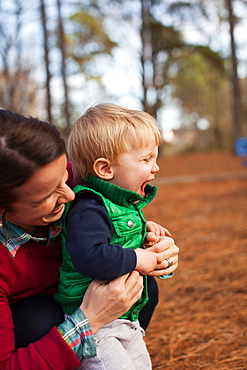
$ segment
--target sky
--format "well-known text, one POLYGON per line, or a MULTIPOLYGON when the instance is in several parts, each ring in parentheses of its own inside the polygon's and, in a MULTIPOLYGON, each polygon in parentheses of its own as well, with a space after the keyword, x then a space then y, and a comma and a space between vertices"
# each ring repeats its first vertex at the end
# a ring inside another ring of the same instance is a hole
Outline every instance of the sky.
MULTIPOLYGON (((139 46, 139 41, 134 34, 131 34, 131 42, 126 42, 121 49, 115 51, 113 64, 110 68, 106 69, 103 79, 108 90, 114 97, 117 103, 136 109, 141 109, 140 104, 140 99, 141 83, 138 68, 133 57, 133 49, 139 46)), ((230 45, 230 38, 228 24, 221 23, 220 30, 217 21, 203 25, 207 31, 204 37, 195 27, 192 22, 188 22, 183 25, 183 31, 185 39, 188 43, 203 44, 207 45, 209 40, 212 50, 219 51, 225 56, 229 56, 231 52, 230 45)), ((235 1, 234 13, 242 19, 235 29, 235 37, 237 45, 237 55, 239 60, 238 69, 240 78, 247 78, 247 7, 235 1)), ((158 118, 159 122, 163 129, 164 134, 167 139, 172 137, 171 130, 179 128, 181 121, 180 111, 176 103, 169 100, 166 105, 161 111, 158 118)), ((202 129, 208 128, 208 124, 205 120, 201 120, 200 124, 202 129)))
MULTIPOLYGON (((124 26, 112 23, 114 27, 118 27, 118 32, 120 37, 121 48, 115 48, 112 58, 99 59, 98 65, 103 75, 103 81, 107 89, 106 95, 96 88, 95 82, 87 83, 83 76, 77 76, 70 78, 72 100, 78 105, 78 115, 91 105, 104 101, 110 101, 134 109, 141 109, 140 101, 141 95, 141 83, 137 58, 138 51, 140 47, 140 41, 132 26, 128 25, 128 34, 126 37, 126 30, 124 26)), ((22 31, 24 38, 24 47, 28 45, 26 52, 27 63, 35 65, 42 65, 43 61, 41 30, 37 8, 38 2, 25 3, 29 8, 28 21, 22 31)), ((211 23, 208 28, 208 34, 203 38, 201 33, 196 30, 192 22, 187 22, 183 28, 186 41, 193 43, 206 43, 210 38, 211 47, 217 50, 221 50, 224 55, 229 55, 230 51, 230 46, 229 33, 226 24, 221 26, 221 31, 219 35, 217 23, 211 23)), ((237 42, 237 51, 239 59, 239 71, 240 77, 245 78, 247 75, 247 7, 242 8, 239 4, 235 9, 236 14, 240 16, 246 15, 238 26, 235 31, 235 35, 237 42)), ((163 128, 164 132, 169 136, 172 129, 180 127, 180 113, 175 103, 169 100, 160 113, 158 119, 163 128)), ((61 81, 56 76, 56 71, 60 56, 53 52, 53 62, 52 71, 55 76, 52 82, 52 88, 54 100, 61 101, 62 91, 61 81)), ((52 22, 56 17, 54 4, 55 0, 46 1, 48 6, 50 27, 53 27, 52 22)), ((34 69, 34 76, 41 84, 44 78, 44 70, 40 68, 34 69)), ((11 8, 11 0, 0 0, 0 9, 7 10, 11 8)), ((6 27, 11 27, 11 22, 6 18, 6 27)), ((128 5, 136 3, 130 1, 128 5)), ((73 8, 67 8, 66 12, 73 8)), ((1 24, 4 20, 2 17, 1 24)))

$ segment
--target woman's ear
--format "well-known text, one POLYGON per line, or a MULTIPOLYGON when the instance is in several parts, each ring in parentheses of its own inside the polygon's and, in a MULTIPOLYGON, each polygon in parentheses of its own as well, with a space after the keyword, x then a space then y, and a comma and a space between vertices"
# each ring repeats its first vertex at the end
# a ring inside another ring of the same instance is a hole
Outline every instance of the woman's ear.
POLYGON ((108 159, 104 158, 99 158, 94 162, 93 167, 93 169, 97 177, 98 177, 104 180, 111 180, 113 177, 113 170, 111 164, 111 163, 108 159))
POLYGON ((2 213, 0 209, 0 228, 4 227, 3 226, 3 218, 2 220, 3 211, 2 213))

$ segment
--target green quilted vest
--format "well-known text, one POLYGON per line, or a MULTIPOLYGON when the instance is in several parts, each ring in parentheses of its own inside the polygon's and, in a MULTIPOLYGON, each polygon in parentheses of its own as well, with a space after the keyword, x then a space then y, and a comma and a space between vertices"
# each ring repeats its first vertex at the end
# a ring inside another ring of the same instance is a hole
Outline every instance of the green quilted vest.
MULTIPOLYGON (((138 194, 118 187, 105 181, 89 175, 87 186, 78 185, 73 189, 76 194, 84 190, 88 190, 101 197, 113 225, 113 232, 111 244, 118 244, 125 248, 130 248, 135 249, 142 246, 146 233, 146 221, 142 210, 145 205, 152 201, 156 194, 157 188, 148 184, 146 187, 146 195, 144 198, 138 194)), ((86 290, 92 279, 83 276, 76 271, 71 260, 71 257, 66 247, 66 216, 69 210, 71 204, 67 204, 65 210, 63 218, 62 246, 63 256, 63 261, 60 270, 60 281, 58 293, 54 298, 61 303, 64 310, 67 314, 72 314, 75 310, 81 304, 82 298, 86 290)), ((139 312, 148 300, 147 278, 145 275, 144 280, 144 288, 142 296, 131 308, 130 310, 120 317, 133 321, 137 320, 139 312)))

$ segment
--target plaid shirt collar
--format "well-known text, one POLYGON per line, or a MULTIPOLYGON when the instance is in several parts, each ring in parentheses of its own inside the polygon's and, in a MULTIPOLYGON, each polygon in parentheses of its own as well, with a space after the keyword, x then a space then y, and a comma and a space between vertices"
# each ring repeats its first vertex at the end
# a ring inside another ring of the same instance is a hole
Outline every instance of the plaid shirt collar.
POLYGON ((49 235, 46 239, 45 237, 40 238, 34 237, 19 227, 7 221, 6 220, 7 228, 4 227, 0 228, 0 243, 4 244, 13 257, 15 257, 18 250, 21 246, 30 240, 37 242, 46 242, 46 246, 52 246, 56 242, 55 239, 61 232, 62 228, 62 224, 60 220, 52 224, 49 231, 49 235), (9 239, 8 235, 12 235, 9 239))

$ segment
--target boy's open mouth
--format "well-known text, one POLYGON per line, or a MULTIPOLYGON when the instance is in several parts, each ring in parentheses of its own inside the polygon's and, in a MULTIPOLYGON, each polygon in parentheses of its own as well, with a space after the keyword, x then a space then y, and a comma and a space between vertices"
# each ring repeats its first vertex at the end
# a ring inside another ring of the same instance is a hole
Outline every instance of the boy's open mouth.
POLYGON ((140 189, 140 193, 144 198, 145 194, 145 188, 147 184, 147 182, 146 182, 142 184, 140 189))

